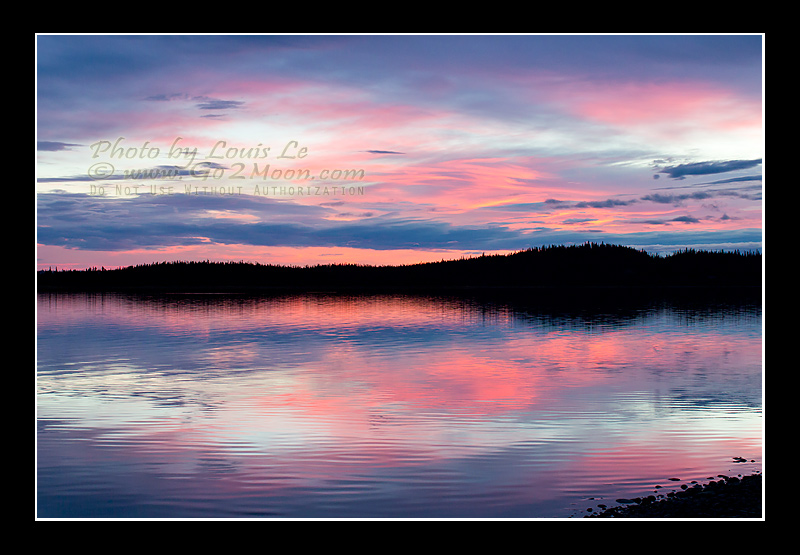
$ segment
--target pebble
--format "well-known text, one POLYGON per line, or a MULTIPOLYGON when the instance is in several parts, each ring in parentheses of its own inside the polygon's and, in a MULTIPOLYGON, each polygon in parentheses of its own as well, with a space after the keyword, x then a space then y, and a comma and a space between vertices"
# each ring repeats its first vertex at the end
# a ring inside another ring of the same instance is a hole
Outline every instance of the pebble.
POLYGON ((620 498, 615 501, 623 505, 609 508, 602 507, 602 511, 592 512, 587 518, 762 518, 762 475, 757 473, 741 477, 727 477, 720 475, 718 480, 712 480, 704 486, 698 483, 690 487, 683 483, 680 490, 656 497, 652 495, 642 498, 620 498))

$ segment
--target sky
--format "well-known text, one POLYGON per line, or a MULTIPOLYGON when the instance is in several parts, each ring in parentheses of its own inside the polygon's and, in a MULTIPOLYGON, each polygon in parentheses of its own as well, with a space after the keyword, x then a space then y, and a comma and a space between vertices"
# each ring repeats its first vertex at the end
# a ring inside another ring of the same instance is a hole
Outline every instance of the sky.
POLYGON ((403 264, 511 252, 539 246, 606 242, 664 255, 684 248, 755 251, 763 249, 763 35, 36 35, 36 254, 38 268, 116 267, 179 260, 241 261, 301 266, 328 263, 403 264))

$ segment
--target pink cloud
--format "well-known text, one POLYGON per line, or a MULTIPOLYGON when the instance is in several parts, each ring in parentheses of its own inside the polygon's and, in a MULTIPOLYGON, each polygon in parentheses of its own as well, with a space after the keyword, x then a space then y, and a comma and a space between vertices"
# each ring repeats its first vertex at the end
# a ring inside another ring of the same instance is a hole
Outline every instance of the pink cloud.
POLYGON ((500 157, 459 158, 437 161, 427 161, 406 165, 386 165, 373 168, 368 179, 378 182, 370 191, 370 195, 380 195, 381 199, 414 202, 422 206, 435 207, 438 212, 457 213, 504 203, 529 201, 533 198, 543 200, 537 181, 551 176, 544 171, 536 168, 537 161, 532 159, 523 160, 500 157))
POLYGON ((622 128, 631 127, 638 128, 654 126, 658 129, 671 130, 685 130, 697 127, 705 127, 719 131, 747 130, 754 127, 760 129, 762 110, 760 100, 741 97, 730 91, 701 83, 614 83, 606 85, 594 84, 579 88, 564 96, 567 110, 586 119, 622 128))

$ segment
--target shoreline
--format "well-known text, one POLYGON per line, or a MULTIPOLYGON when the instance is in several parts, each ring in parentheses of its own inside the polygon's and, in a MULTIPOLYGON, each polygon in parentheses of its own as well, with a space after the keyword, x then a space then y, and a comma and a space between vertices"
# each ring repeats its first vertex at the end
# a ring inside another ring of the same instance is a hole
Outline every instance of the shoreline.
POLYGON ((618 505, 611 507, 601 504, 596 505, 603 510, 596 512, 593 507, 586 508, 587 514, 582 518, 664 519, 763 519, 763 500, 762 471, 743 476, 733 476, 719 475, 704 484, 694 482, 681 485, 681 489, 663 494, 657 493, 661 486, 656 486, 654 493, 648 496, 629 499, 616 499, 618 505))

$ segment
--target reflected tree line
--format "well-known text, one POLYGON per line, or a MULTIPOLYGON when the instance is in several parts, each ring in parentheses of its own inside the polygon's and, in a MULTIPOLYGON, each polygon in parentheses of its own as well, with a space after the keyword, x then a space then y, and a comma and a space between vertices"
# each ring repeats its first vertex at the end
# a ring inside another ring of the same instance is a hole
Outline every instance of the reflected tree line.
POLYGON ((760 252, 682 250, 666 256, 658 256, 626 246, 588 243, 582 245, 536 247, 506 255, 486 255, 435 262, 393 266, 377 266, 353 264, 333 264, 309 266, 289 266, 243 262, 181 261, 144 264, 115 269, 93 268, 81 270, 46 269, 37 272, 38 291, 69 290, 96 291, 130 289, 223 290, 249 289, 253 290, 282 289, 310 291, 328 291, 335 290, 364 291, 394 289, 413 290, 467 288, 511 288, 591 286, 614 287, 702 286, 707 287, 727 286, 760 287, 762 283, 762 256, 760 252))

